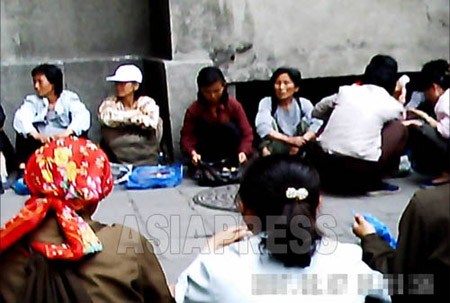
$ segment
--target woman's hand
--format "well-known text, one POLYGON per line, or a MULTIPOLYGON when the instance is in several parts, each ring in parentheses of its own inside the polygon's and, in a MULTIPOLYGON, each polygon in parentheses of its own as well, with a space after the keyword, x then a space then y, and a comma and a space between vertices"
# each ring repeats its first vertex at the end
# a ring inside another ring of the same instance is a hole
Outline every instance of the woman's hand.
POLYGON ((413 108, 407 110, 410 112, 422 119, 428 124, 432 127, 435 128, 437 127, 438 122, 433 118, 423 111, 413 108))
POLYGON ((238 159, 240 164, 241 164, 247 161, 247 158, 245 153, 244 152, 240 152, 238 155, 238 159))
POLYGON ((36 131, 34 131, 28 134, 36 140, 39 141, 43 144, 44 144, 50 141, 51 139, 51 137, 46 136, 36 131))
POLYGON ((428 115, 428 114, 421 110, 419 110, 415 108, 410 108, 406 110, 408 111, 408 112, 413 114, 419 118, 421 118, 425 120, 425 119, 428 115))
POLYGON ((251 233, 246 226, 234 226, 228 228, 228 229, 215 234, 215 235, 208 239, 207 246, 211 251, 213 251, 239 241, 247 236, 252 234, 251 233))
POLYGON ((198 163, 201 159, 201 155, 196 152, 197 151, 192 151, 191 156, 191 162, 195 165, 199 164, 198 163))
POLYGON ((372 224, 365 220, 363 216, 357 213, 356 212, 355 217, 354 216, 355 221, 353 225, 353 232, 357 237, 362 238, 370 234, 374 234, 377 232, 372 224))
POLYGON ((264 146, 261 151, 261 154, 263 157, 271 155, 271 153, 267 146, 264 146))
POLYGON ((408 120, 402 121, 402 124, 407 127, 410 126, 415 126, 419 127, 423 125, 423 121, 416 119, 412 119, 414 120, 408 120))
POLYGON ((293 146, 300 148, 301 147, 307 143, 307 140, 302 136, 296 136, 294 137, 290 137, 290 139, 288 143, 293 146))
POLYGON ((289 151, 289 155, 295 155, 299 152, 299 148, 295 146, 292 146, 289 151))

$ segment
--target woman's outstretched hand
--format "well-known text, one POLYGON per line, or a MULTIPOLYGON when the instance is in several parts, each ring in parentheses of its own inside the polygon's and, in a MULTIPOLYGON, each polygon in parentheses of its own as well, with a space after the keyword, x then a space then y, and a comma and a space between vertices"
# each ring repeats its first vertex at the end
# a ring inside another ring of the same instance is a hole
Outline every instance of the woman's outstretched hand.
POLYGON ((365 219, 361 214, 356 213, 354 217, 355 221, 353 225, 353 232, 357 237, 362 238, 366 236, 367 235, 376 233, 376 231, 373 225, 366 220, 365 219))
POLYGON ((207 243, 207 247, 212 251, 213 251, 239 241, 247 236, 252 234, 251 233, 246 226, 234 226, 222 231, 215 234, 215 235, 208 239, 207 243))

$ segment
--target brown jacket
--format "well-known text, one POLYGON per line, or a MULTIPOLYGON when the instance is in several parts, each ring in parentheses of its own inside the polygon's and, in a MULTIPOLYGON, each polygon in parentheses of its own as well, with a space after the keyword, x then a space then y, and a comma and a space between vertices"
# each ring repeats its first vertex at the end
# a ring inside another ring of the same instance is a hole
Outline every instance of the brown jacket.
MULTIPOLYGON (((450 185, 446 184, 433 189, 417 191, 405 210, 400 221, 398 242, 397 249, 393 249, 378 236, 374 234, 368 235, 362 239, 363 259, 370 267, 385 274, 400 274, 404 276, 393 278, 404 282, 403 286, 396 285, 404 291, 412 293, 417 290, 421 294, 426 293, 431 289, 418 290, 418 285, 425 286, 425 281, 419 279, 426 278, 430 273, 434 280, 429 284, 433 286, 434 297, 421 295, 416 298, 423 301, 432 299, 430 302, 450 302, 449 280, 450 276, 450 185)), ((393 296, 393 302, 413 302, 411 297, 405 295, 393 296)))
MULTIPOLYGON (((154 254, 152 245, 139 233, 127 227, 117 224, 110 226, 102 225, 97 222, 85 219, 95 231, 103 246, 103 250, 99 253, 84 258, 77 263, 75 275, 81 280, 86 291, 91 298, 93 302, 173 302, 164 274, 158 260, 154 254)), ((23 296, 27 275, 25 269, 29 256, 27 252, 27 238, 12 247, 0 256, 0 295, 7 302, 19 302, 23 296)), ((59 243, 63 242, 55 218, 51 217, 43 222, 39 229, 29 236, 42 242, 59 243)))

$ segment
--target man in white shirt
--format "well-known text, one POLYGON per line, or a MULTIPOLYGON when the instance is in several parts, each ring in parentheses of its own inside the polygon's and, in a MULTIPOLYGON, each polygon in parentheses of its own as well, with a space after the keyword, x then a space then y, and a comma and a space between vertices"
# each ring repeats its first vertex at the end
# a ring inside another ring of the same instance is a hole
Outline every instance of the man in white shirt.
POLYGON ((54 65, 47 64, 43 64, 34 68, 31 73, 36 94, 26 96, 21 106, 16 112, 14 117, 13 126, 17 133, 16 140, 16 149, 18 156, 19 163, 24 164, 35 150, 50 140, 70 136, 86 136, 91 124, 90 112, 82 102, 77 94, 68 90, 63 90, 63 75, 61 69, 54 65))
POLYGON ((322 100, 316 105, 312 115, 328 122, 318 139, 320 147, 314 153, 313 157, 320 173, 324 187, 334 191, 362 193, 369 192, 373 193, 390 192, 395 192, 399 190, 398 186, 393 185, 383 182, 382 178, 398 166, 399 159, 406 145, 407 135, 406 128, 397 120, 402 117, 403 105, 392 96, 395 89, 397 78, 397 63, 393 58, 383 55, 376 55, 366 68, 362 83, 340 87, 338 93, 322 100))

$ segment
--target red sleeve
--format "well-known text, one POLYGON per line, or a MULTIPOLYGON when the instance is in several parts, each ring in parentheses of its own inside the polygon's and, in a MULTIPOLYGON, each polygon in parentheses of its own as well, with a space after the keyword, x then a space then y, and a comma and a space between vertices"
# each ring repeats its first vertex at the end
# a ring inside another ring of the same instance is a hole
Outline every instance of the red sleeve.
POLYGON ((195 118, 197 115, 196 107, 197 108, 195 101, 186 111, 182 128, 180 134, 180 143, 182 152, 187 153, 185 154, 191 155, 192 151, 194 151, 197 144, 197 138, 194 133, 194 126, 195 118))
POLYGON ((241 131, 242 136, 239 148, 239 152, 244 152, 248 156, 253 153, 253 131, 251 126, 248 120, 245 112, 241 104, 236 99, 230 98, 231 118, 237 122, 241 131))

